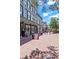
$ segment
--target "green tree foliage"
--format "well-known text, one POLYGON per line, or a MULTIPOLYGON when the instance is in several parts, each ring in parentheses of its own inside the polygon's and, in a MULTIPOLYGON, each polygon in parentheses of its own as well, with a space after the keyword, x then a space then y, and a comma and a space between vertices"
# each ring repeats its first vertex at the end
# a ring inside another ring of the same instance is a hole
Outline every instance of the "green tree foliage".
POLYGON ((59 25, 58 18, 54 17, 52 17, 50 23, 49 22, 49 26, 51 29, 55 29, 57 32, 59 28, 59 25))

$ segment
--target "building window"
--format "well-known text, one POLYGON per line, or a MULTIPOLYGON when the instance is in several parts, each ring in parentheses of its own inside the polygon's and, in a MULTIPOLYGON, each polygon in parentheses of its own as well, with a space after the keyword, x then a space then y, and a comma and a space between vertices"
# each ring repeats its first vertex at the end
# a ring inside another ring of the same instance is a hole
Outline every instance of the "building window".
POLYGON ((33 8, 31 5, 31 11, 32 13, 32 8, 33 8))
POLYGON ((24 0, 24 4, 26 5, 26 1, 24 0))
POLYGON ((30 34, 30 25, 26 25, 26 32, 29 36, 30 34))
POLYGON ((29 0, 28 2, 28 10, 30 10, 30 5, 31 7, 29 0))
POLYGON ((24 1, 25 8, 29 7, 27 5, 27 0, 24 0, 24 1))
POLYGON ((34 28, 34 26, 32 26, 31 29, 32 29, 32 33, 35 33, 34 28))
POLYGON ((35 23, 35 17, 32 13, 31 15, 31 21, 34 21, 35 23))
POLYGON ((35 15, 37 11, 35 8, 35 15))
POLYGON ((20 16, 23 16, 23 8, 21 4, 20 7, 20 16))
POLYGON ((32 11, 33 13, 34 15, 34 6, 32 11))
POLYGON ((23 16, 23 5, 22 7, 23 3, 23 0, 20 0, 20 16, 23 16))
POLYGON ((34 13, 35 15, 36 10, 34 7, 34 13))
POLYGON ((28 17, 28 13, 26 8, 25 7, 24 17, 27 18, 28 17))
POLYGON ((22 0, 21 0, 20 1, 21 6, 23 2, 22 0))
POLYGON ((31 18, 31 15, 29 11, 28 13, 28 20, 32 19, 31 18))

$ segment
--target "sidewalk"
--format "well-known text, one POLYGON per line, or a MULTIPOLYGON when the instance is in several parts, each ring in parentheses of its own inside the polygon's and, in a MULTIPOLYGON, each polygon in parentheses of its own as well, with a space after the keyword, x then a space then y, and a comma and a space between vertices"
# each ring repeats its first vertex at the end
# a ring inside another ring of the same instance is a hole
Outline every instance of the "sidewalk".
POLYGON ((24 37, 20 38, 20 45, 22 45, 32 40, 32 36, 31 35, 27 37, 24 37))
POLYGON ((22 58, 26 56, 24 55, 29 55, 31 51, 37 48, 43 51, 46 51, 48 46, 54 46, 58 47, 59 41, 59 35, 57 34, 45 34, 41 36, 40 36, 39 40, 32 40, 28 42, 21 46, 20 47, 20 57, 22 58))

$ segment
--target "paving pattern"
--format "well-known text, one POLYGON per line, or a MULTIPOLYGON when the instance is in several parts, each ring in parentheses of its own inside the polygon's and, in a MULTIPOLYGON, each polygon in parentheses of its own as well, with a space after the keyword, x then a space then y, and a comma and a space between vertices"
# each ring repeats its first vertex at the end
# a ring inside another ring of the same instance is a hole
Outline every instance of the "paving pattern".
POLYGON ((20 58, 26 57, 25 56, 25 55, 29 56, 32 50, 35 50, 37 48, 41 50, 42 51, 48 51, 47 47, 52 46, 54 46, 58 48, 59 44, 59 34, 43 34, 42 37, 41 35, 39 39, 35 39, 28 42, 21 46, 20 47, 20 58))

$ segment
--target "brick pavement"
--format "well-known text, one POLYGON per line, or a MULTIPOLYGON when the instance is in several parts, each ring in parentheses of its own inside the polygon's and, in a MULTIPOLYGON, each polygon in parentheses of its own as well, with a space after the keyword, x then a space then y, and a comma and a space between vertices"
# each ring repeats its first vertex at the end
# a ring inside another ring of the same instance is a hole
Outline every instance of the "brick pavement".
POLYGON ((59 43, 59 35, 57 34, 42 34, 44 35, 40 36, 39 40, 32 40, 28 42, 21 46, 20 47, 20 58, 22 58, 26 56, 24 55, 29 55, 31 51, 37 48, 43 51, 49 50, 46 48, 49 46, 54 46, 58 47, 59 43))

